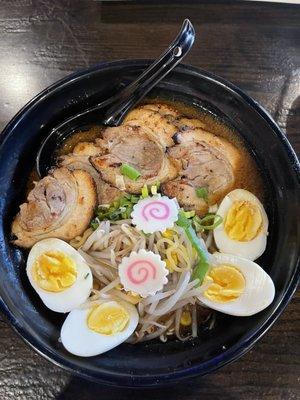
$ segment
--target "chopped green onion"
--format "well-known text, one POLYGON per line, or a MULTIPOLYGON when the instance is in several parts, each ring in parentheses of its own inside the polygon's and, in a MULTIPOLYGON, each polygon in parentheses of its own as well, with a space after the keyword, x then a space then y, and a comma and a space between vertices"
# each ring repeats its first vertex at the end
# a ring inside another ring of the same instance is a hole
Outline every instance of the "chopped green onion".
MULTIPOLYGON (((95 230, 99 225, 100 221, 107 220, 116 221, 122 219, 129 219, 133 210, 133 206, 138 203, 141 198, 145 198, 149 196, 149 189, 145 184, 142 189, 141 195, 133 195, 125 193, 123 197, 119 199, 114 201, 111 205, 99 205, 95 212, 95 217, 90 223, 91 228, 95 230)), ((159 187, 159 182, 151 187, 151 194, 156 195, 159 187)))
POLYGON ((153 195, 157 195, 157 187, 158 186, 154 185, 152 186, 151 187, 151 194, 153 195))
POLYGON ((197 287, 201 285, 209 269, 209 264, 207 263, 202 263, 200 260, 194 268, 192 275, 192 280, 199 279, 199 283, 195 286, 197 287))
POLYGON ((190 221, 186 218, 185 213, 182 209, 181 209, 178 214, 178 218, 176 222, 177 225, 183 228, 186 228, 190 226, 190 221))
POLYGON ((96 218, 92 220, 90 224, 91 228, 94 230, 96 230, 98 228, 99 224, 98 220, 96 219, 98 218, 96 218))
POLYGON ((121 174, 127 177, 132 180, 137 180, 140 176, 141 174, 133 167, 127 164, 122 164, 122 167, 121 165, 120 170, 121 174))
POLYGON ((205 187, 197 187, 195 190, 197 197, 200 198, 204 199, 206 201, 208 198, 208 189, 205 187))
POLYGON ((130 203, 136 203, 140 200, 140 196, 136 195, 127 195, 129 200, 130 200, 130 203))
POLYGON ((212 213, 208 213, 205 217, 201 219, 201 224, 204 228, 206 230, 212 230, 214 229, 222 223, 223 219, 220 215, 212 213))
POLYGON ((204 217, 202 219, 197 216, 196 215, 193 219, 193 225, 195 229, 197 232, 201 232, 205 230, 212 230, 214 229, 221 224, 223 220, 221 216, 217 214, 211 213, 209 213, 204 217))
POLYGON ((160 188, 160 182, 158 181, 156 181, 155 185, 157 188, 157 192, 160 188))
POLYGON ((184 216, 189 219, 195 216, 195 211, 193 210, 191 211, 184 211, 184 216))
POLYGON ((140 196, 126 194, 126 195, 119 199, 113 202, 110 206, 99 205, 95 213, 96 217, 91 223, 91 228, 96 229, 100 221, 107 220, 116 221, 122 219, 129 219, 134 205, 140 200, 140 196))
POLYGON ((183 211, 180 211, 178 217, 176 224, 184 229, 187 236, 190 241, 192 246, 196 251, 198 255, 199 259, 198 263, 194 269, 192 276, 193 279, 199 279, 199 283, 198 286, 202 284, 204 278, 209 268, 207 257, 207 252, 202 246, 201 242, 191 224, 191 221, 185 216, 183 211))
POLYGON ((90 274, 91 273, 87 273, 84 277, 84 279, 88 279, 87 278, 90 274))
POLYGON ((147 185, 145 184, 142 189, 141 196, 142 194, 142 198, 147 198, 149 195, 149 193, 147 185))

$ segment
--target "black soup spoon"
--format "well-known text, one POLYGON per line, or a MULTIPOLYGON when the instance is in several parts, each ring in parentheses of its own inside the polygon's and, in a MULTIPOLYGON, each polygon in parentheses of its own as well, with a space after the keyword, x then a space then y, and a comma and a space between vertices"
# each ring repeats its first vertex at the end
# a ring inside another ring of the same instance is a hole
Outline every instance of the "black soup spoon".
POLYGON ((195 31, 191 22, 187 18, 183 23, 181 30, 175 39, 161 56, 144 71, 135 81, 131 83, 115 95, 93 107, 87 109, 69 118, 51 130, 49 134, 42 143, 36 157, 36 168, 40 177, 46 176, 53 163, 53 156, 58 145, 64 139, 81 126, 85 124, 91 118, 98 114, 99 119, 98 124, 106 126, 117 126, 121 124, 126 115, 135 105, 185 57, 193 45, 195 37, 195 31))

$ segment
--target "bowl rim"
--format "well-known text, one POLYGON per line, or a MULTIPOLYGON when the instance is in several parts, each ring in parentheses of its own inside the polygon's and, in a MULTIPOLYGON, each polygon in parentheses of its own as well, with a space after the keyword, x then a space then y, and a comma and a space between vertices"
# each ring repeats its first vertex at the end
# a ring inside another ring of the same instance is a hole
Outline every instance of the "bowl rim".
MULTIPOLYGON (((206 375, 239 358, 252 348, 257 341, 270 329, 286 307, 293 295, 298 285, 300 274, 300 262, 295 265, 293 273, 287 288, 279 301, 277 307, 258 329, 253 331, 245 337, 242 343, 235 344, 221 354, 197 365, 158 375, 134 375, 101 371, 101 375, 88 373, 85 368, 75 368, 73 364, 62 357, 44 348, 19 322, 0 296, 0 309, 5 315, 13 328, 25 342, 39 354, 49 361, 72 374, 91 381, 117 387, 148 387, 174 383, 186 378, 190 378, 199 375, 206 375)), ((124 59, 110 62, 102 62, 87 68, 81 69, 64 77, 52 84, 32 98, 7 124, 0 135, 0 146, 6 141, 21 118, 26 115, 34 104, 41 101, 56 90, 82 77, 101 69, 109 69, 115 67, 140 67, 149 65, 153 60, 145 59, 137 59, 129 60, 124 59)), ((224 86, 228 90, 237 95, 258 113, 274 131, 284 147, 289 159, 292 163, 299 183, 300 183, 300 163, 294 150, 286 137, 271 116, 261 105, 232 83, 212 73, 197 67, 185 64, 179 64, 175 70, 183 72, 195 74, 218 85, 224 86)))

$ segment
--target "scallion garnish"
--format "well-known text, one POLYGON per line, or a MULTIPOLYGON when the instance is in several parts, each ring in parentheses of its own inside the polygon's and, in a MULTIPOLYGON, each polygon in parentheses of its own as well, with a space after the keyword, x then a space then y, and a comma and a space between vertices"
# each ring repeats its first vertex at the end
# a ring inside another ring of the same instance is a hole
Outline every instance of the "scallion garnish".
POLYGON ((154 195, 152 196, 157 195, 157 185, 153 185, 152 187, 151 185, 151 194, 154 195))
POLYGON ((217 214, 213 213, 208 213, 206 216, 201 219, 201 225, 205 228, 203 229, 210 230, 215 229, 217 226, 221 224, 223 220, 221 216, 217 214))
POLYGON ((120 170, 121 174, 129 178, 130 179, 135 181, 136 180, 140 177, 141 174, 133 167, 127 164, 122 164, 120 168, 120 170))
POLYGON ((201 232, 205 230, 212 230, 214 229, 221 224, 223 220, 221 216, 217 214, 213 213, 208 213, 202 218, 201 218, 197 216, 193 217, 192 222, 193 220, 193 225, 197 232, 201 232))
POLYGON ((193 210, 191 211, 183 211, 186 218, 190 219, 191 218, 195 216, 195 211, 193 210))
POLYGON ((142 198, 147 198, 149 195, 149 193, 147 185, 145 184, 142 189, 142 193, 140 194, 142 194, 142 198))
POLYGON ((208 198, 208 189, 205 187, 197 187, 195 190, 197 197, 200 198, 204 199, 206 201, 208 198))
POLYGON ((192 246, 196 251, 198 255, 199 260, 193 271, 192 279, 199 279, 199 286, 202 282, 209 268, 207 257, 207 251, 203 247, 195 231, 192 226, 191 220, 185 217, 183 210, 178 213, 178 219, 176 223, 179 226, 183 228, 187 236, 190 241, 192 246))
MULTIPOLYGON (((93 230, 97 229, 100 222, 104 220, 117 221, 123 219, 130 219, 134 204, 135 206, 141 198, 146 198, 150 195, 148 187, 145 184, 142 189, 141 195, 135 195, 125 194, 121 199, 115 200, 112 204, 108 205, 99 205, 95 212, 95 218, 91 221, 90 225, 93 230)), ((159 183, 151 186, 151 194, 154 195, 158 194, 159 183)))
POLYGON ((96 218, 92 220, 90 226, 95 230, 99 225, 100 221, 107 220, 115 221, 123 219, 129 219, 134 205, 140 200, 140 196, 127 194, 118 200, 114 201, 110 206, 101 205, 97 207, 95 214, 96 218))
POLYGON ((92 220, 90 224, 91 228, 94 230, 96 230, 97 229, 99 225, 99 221, 98 218, 96 218, 92 220))

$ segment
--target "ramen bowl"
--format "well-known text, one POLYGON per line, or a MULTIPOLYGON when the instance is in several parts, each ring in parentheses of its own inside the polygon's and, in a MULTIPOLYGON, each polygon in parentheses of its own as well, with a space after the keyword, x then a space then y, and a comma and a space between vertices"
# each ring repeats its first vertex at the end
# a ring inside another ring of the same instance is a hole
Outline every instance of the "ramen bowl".
POLYGON ((70 116, 109 97, 135 78, 149 65, 149 61, 118 61, 98 65, 71 75, 46 89, 27 104, 6 127, 0 137, 0 261, 2 272, 0 284, 0 306, 10 323, 26 342, 47 359, 76 375, 95 381, 116 386, 147 387, 174 383, 185 378, 207 374, 240 357, 252 347, 270 328, 286 307, 296 287, 299 277, 299 254, 300 224, 296 218, 299 208, 299 163, 287 139, 266 111, 247 95, 230 83, 209 73, 193 67, 180 65, 150 93, 150 98, 179 102, 202 110, 232 128, 243 140, 247 149, 255 160, 263 178, 266 197, 265 205, 270 224, 267 250, 258 262, 273 279, 276 290, 274 302, 265 310, 253 316, 241 318, 217 314, 215 328, 202 332, 198 338, 184 342, 173 339, 165 343, 157 341, 141 343, 134 345, 124 343, 113 350, 99 356, 88 358, 79 358, 67 352, 59 340, 60 330, 64 317, 45 309, 28 283, 25 271, 26 253, 12 245, 10 233, 12 220, 25 196, 29 176, 34 167, 35 157, 39 147, 51 129, 70 116))

